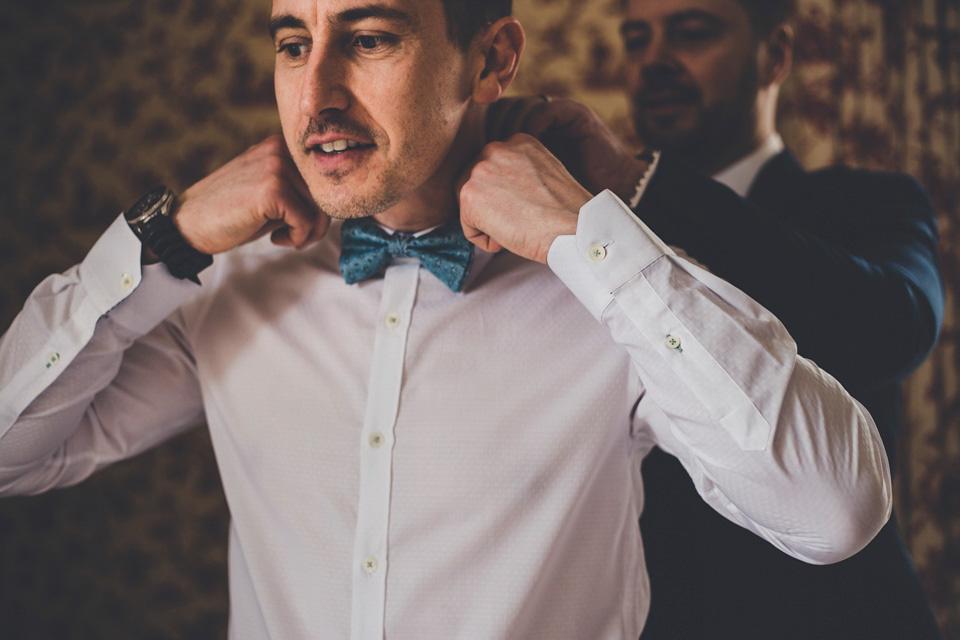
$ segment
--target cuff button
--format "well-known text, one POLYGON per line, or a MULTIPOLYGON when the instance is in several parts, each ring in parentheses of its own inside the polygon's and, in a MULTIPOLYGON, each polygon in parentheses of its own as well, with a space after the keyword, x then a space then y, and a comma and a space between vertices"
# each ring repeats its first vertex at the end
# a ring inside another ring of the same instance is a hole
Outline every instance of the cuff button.
POLYGON ((605 247, 597 243, 593 243, 590 247, 588 251, 588 255, 590 260, 596 263, 602 262, 607 255, 607 251, 605 247))

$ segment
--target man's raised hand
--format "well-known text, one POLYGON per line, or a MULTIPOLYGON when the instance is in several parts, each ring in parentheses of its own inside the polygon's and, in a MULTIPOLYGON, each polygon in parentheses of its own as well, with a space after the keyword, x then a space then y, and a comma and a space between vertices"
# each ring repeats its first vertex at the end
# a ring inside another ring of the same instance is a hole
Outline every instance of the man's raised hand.
POLYGON ((623 143, 590 108, 571 99, 548 99, 544 96, 519 98, 503 98, 490 105, 487 112, 486 133, 488 141, 507 139, 517 133, 524 133, 536 138, 553 153, 580 184, 594 195, 608 188, 624 201, 629 201, 639 180, 646 170, 646 162, 636 159, 636 152, 623 143))
POLYGON ((330 218, 318 208, 294 163, 281 136, 274 135, 255 145, 182 193, 173 216, 174 222, 188 243, 200 251, 211 254, 221 253, 270 233, 273 243, 283 246, 302 248, 321 239, 329 228, 330 218))
POLYGON ((575 234, 580 207, 592 197, 564 168, 561 164, 540 142, 525 134, 518 134, 506 141, 489 143, 480 153, 474 164, 466 170, 460 180, 459 195, 461 224, 467 238, 484 250, 497 251, 503 248, 523 257, 545 263, 551 245, 557 236, 575 234))

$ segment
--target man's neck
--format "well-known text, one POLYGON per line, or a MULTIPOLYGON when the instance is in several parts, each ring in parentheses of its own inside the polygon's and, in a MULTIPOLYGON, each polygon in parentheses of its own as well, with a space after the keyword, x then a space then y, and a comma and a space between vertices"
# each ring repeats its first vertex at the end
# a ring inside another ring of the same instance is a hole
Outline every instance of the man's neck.
POLYGON ((784 143, 778 133, 773 132, 750 152, 737 159, 712 175, 715 180, 724 184, 743 197, 747 195, 753 183, 763 166, 772 158, 784 150, 784 143))
POLYGON ((455 186, 461 174, 475 158, 485 144, 483 124, 486 116, 486 109, 475 104, 466 114, 449 152, 433 175, 414 192, 390 208, 373 217, 379 224, 395 231, 416 232, 439 226, 459 215, 458 195, 455 191, 455 186))

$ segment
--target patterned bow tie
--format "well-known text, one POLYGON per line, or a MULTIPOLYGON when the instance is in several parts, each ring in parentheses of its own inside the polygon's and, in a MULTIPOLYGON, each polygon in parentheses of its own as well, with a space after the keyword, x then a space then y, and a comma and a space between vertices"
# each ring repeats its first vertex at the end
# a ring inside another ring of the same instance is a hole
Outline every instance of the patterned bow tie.
POLYGON ((462 290, 474 258, 473 245, 465 238, 458 218, 420 237, 414 237, 411 233, 400 232, 390 235, 367 218, 347 219, 341 227, 341 245, 340 268, 347 285, 374 277, 382 273, 395 257, 416 257, 423 266, 456 293, 462 290))

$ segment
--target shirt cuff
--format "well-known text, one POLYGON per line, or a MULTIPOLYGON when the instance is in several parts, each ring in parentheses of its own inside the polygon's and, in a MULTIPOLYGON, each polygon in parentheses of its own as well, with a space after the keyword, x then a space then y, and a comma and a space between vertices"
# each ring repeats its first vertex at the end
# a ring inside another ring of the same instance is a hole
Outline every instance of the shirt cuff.
POLYGON ((605 190, 584 205, 580 210, 576 234, 557 237, 549 249, 547 262, 549 267, 599 321, 603 312, 613 300, 613 292, 664 255, 673 255, 673 251, 666 245, 609 190, 605 190))
POLYGON ((163 264, 141 265, 142 245, 121 214, 97 241, 79 267, 80 280, 99 316, 109 315, 111 320, 135 334, 145 334, 197 293, 199 289, 195 283, 173 277, 163 264))

